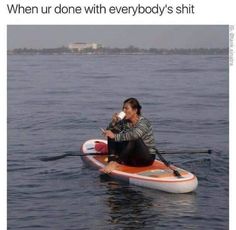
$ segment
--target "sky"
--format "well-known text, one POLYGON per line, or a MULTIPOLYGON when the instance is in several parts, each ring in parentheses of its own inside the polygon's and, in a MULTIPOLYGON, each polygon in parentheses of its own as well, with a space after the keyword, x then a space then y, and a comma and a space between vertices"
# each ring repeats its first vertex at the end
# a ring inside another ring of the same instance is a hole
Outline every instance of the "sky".
POLYGON ((224 48, 228 47, 228 25, 7 25, 7 35, 8 49, 21 48, 55 48, 68 45, 69 43, 78 42, 93 42, 98 43, 104 46, 113 48, 116 47, 123 48, 132 45, 141 48, 164 48, 168 49, 175 48, 224 48))

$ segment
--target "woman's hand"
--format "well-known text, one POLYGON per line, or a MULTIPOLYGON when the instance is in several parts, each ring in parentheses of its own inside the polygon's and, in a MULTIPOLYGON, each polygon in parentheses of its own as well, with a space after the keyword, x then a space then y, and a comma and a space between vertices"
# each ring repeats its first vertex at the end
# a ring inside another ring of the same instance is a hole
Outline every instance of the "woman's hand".
POLYGON ((103 135, 112 139, 115 139, 115 135, 112 131, 108 130, 104 130, 103 135))
POLYGON ((119 120, 118 113, 114 113, 112 117, 112 124, 115 125, 119 120))

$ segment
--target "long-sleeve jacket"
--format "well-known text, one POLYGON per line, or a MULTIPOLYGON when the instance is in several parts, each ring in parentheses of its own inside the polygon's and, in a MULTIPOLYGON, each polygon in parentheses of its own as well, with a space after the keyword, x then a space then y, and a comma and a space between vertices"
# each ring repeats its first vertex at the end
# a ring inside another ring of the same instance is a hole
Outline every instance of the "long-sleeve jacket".
POLYGON ((120 121, 115 124, 110 123, 107 129, 112 130, 115 134, 115 141, 126 141, 135 140, 141 138, 145 144, 148 148, 151 154, 155 154, 155 141, 151 124, 150 124, 149 120, 141 116, 138 122, 134 125, 132 125, 132 123, 125 119, 120 121))

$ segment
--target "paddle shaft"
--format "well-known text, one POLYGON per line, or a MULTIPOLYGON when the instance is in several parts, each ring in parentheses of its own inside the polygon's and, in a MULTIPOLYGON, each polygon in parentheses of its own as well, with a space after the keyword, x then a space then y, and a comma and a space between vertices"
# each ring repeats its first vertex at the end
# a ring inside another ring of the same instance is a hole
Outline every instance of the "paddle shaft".
POLYGON ((168 154, 211 154, 212 152, 213 151, 209 149, 207 150, 181 150, 177 151, 173 150, 161 151, 160 149, 159 153, 167 155, 168 154))
MULTIPOLYGON (((57 160, 68 157, 69 156, 78 156, 101 155, 108 155, 108 154, 92 152, 92 153, 83 154, 79 154, 75 151, 68 151, 61 155, 50 157, 43 157, 39 159, 42 161, 52 161, 57 160)), ((167 151, 169 152, 163 151, 158 151, 158 153, 162 155, 173 154, 189 154, 206 153, 210 154, 213 152, 210 150, 205 150, 197 151, 199 150, 190 151, 184 150, 186 151, 167 151)))

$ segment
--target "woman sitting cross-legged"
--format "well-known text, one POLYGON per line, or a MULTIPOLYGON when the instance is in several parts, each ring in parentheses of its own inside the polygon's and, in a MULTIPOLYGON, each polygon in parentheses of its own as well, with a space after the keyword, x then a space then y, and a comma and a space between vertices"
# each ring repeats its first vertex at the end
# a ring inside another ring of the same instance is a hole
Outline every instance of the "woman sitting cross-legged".
POLYGON ((125 117, 123 120, 119 119, 117 112, 113 115, 112 120, 108 127, 102 134, 108 138, 108 152, 109 154, 108 159, 109 163, 107 165, 102 171, 105 173, 109 173, 113 170, 117 169, 120 164, 131 166, 147 166, 152 165, 155 159, 156 150, 155 149, 155 142, 151 124, 148 120, 141 115, 141 107, 137 99, 133 98, 129 98, 123 102, 123 112, 125 113, 125 117))

